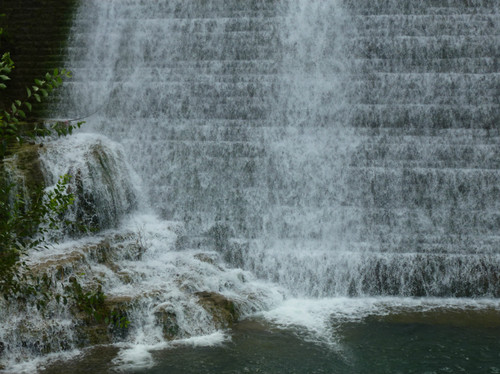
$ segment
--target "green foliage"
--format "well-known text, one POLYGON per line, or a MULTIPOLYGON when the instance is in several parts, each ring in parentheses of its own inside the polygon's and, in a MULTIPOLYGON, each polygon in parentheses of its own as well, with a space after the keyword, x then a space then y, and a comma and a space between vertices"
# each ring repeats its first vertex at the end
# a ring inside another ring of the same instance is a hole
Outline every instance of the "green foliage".
POLYGON ((14 194, 11 204, 12 193, 15 186, 9 185, 0 189, 0 293, 7 299, 13 296, 30 295, 34 293, 27 281, 30 276, 26 263, 18 260, 30 250, 46 246, 46 236, 50 231, 59 229, 61 225, 68 224, 60 217, 74 201, 74 195, 66 193, 69 176, 63 176, 52 191, 44 193, 40 191, 34 192, 28 202, 21 194, 14 194))
MULTIPOLYGON (((19 191, 19 187, 11 184, 0 183, 0 294, 7 300, 14 298, 33 303, 43 311, 51 301, 67 304, 71 299, 77 310, 86 314, 97 322, 123 329, 128 328, 129 322, 124 314, 116 310, 110 311, 105 304, 105 296, 100 286, 94 290, 84 291, 75 278, 65 289, 63 294, 55 293, 56 286, 51 277, 46 274, 39 278, 32 274, 28 264, 22 259, 30 250, 47 247, 47 236, 53 231, 63 227, 81 231, 83 227, 73 222, 65 221, 63 217, 68 208, 74 201, 74 195, 68 192, 69 176, 64 175, 53 189, 47 192, 41 188, 24 197, 19 191)), ((43 78, 34 80, 33 84, 26 88, 25 96, 16 100, 0 110, 0 167, 10 148, 28 139, 33 140, 55 134, 62 136, 69 135, 84 122, 60 121, 39 124, 37 120, 30 120, 35 105, 41 102, 63 83, 63 79, 71 77, 70 71, 54 69, 52 73, 46 73, 43 78)), ((0 60, 0 91, 6 89, 11 79, 10 76, 15 66, 8 52, 2 54, 0 60)), ((4 28, 0 27, 0 41, 5 38, 4 28)))
POLYGON ((6 81, 10 81, 9 75, 12 71, 14 68, 14 63, 10 57, 10 53, 4 53, 0 61, 0 89, 4 89, 7 88, 6 81))
POLYGON ((99 285, 96 290, 84 291, 78 281, 73 277, 70 281, 70 285, 66 287, 66 291, 74 301, 76 306, 78 310, 82 311, 89 315, 94 317, 98 321, 102 320, 103 311, 105 308, 104 300, 105 302, 105 296, 102 291, 102 287, 99 285))
MULTIPOLYGON (((26 87, 26 96, 22 99, 15 100, 5 109, 0 110, 0 160, 6 155, 9 145, 22 142, 24 138, 28 138, 33 139, 50 135, 54 133, 59 136, 63 136, 71 134, 75 128, 79 128, 84 122, 77 122, 75 126, 69 121, 57 121, 49 124, 49 125, 33 123, 28 126, 23 126, 29 115, 32 112, 34 104, 39 103, 63 83, 63 78, 67 78, 71 77, 70 71, 56 69, 51 73, 46 73, 44 79, 35 79, 34 84, 30 87, 26 87)), ((0 89, 5 89, 9 80, 9 75, 15 67, 9 53, 5 53, 0 60, 0 89)))
MULTIPOLYGON (((35 121, 27 123, 32 112, 35 104, 40 103, 55 89, 61 86, 64 78, 71 78, 71 73, 64 69, 60 70, 56 68, 53 72, 47 72, 43 78, 35 79, 33 84, 29 87, 26 87, 26 93, 25 97, 14 100, 4 108, 0 110, 0 161, 4 158, 8 151, 8 147, 14 144, 23 142, 23 138, 35 139, 37 137, 42 137, 54 134, 60 136, 64 136, 72 133, 75 128, 79 128, 84 122, 78 122, 74 124, 70 121, 56 121, 49 124, 40 124, 35 121)), ((0 59, 0 90, 6 89, 9 81, 11 80, 10 75, 15 68, 14 62, 11 58, 10 53, 4 52, 0 59)), ((5 34, 4 28, 0 27, 0 42, 5 34)), ((0 20, 4 15, 0 13, 0 20)))
POLYGON ((130 323, 125 315, 117 310, 110 310, 105 303, 105 297, 100 284, 94 289, 85 291, 74 277, 70 281, 70 285, 66 287, 66 292, 73 300, 77 309, 82 312, 93 318, 95 322, 113 326, 117 328, 126 329, 130 323))
MULTIPOLYGON (((41 187, 27 196, 19 192, 21 188, 4 180, 0 177, 0 294, 6 299, 17 297, 28 299, 32 296, 37 296, 37 306, 43 307, 50 298, 48 280, 42 281, 32 276, 28 265, 20 259, 29 251, 46 246, 47 235, 61 226, 74 226, 74 224, 63 219, 63 214, 74 201, 74 195, 67 193, 70 176, 62 176, 54 188, 46 193, 41 187)), ((10 147, 21 143, 27 138, 34 140, 38 137, 42 137, 54 134, 61 136, 71 134, 74 129, 80 127, 83 121, 74 125, 69 122, 54 122, 48 125, 39 125, 35 123, 27 123, 32 112, 34 104, 42 102, 55 89, 61 86, 63 79, 71 76, 70 71, 55 69, 52 73, 48 73, 41 79, 35 79, 34 84, 27 88, 25 97, 13 100, 11 104, 0 110, 0 169, 10 147)), ((6 89, 15 65, 9 53, 5 51, 0 58, 0 91, 6 89)), ((5 38, 4 29, 0 26, 0 42, 5 38)), ((4 16, 0 13, 0 20, 4 16)))

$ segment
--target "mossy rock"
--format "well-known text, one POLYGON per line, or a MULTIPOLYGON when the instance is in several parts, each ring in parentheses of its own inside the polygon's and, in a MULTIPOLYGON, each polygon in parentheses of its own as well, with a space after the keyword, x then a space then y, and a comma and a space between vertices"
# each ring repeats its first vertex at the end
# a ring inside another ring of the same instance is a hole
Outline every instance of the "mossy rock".
POLYGON ((158 324, 162 327, 163 337, 167 340, 173 340, 177 338, 179 334, 180 329, 177 321, 177 317, 175 313, 167 308, 159 308, 155 313, 156 320, 158 324))
POLYGON ((108 326, 104 324, 100 324, 90 325, 83 324, 77 329, 79 338, 79 346, 83 348, 90 345, 105 344, 109 344, 112 342, 112 338, 109 332, 108 326))
POLYGON ((218 267, 218 257, 216 254, 210 253, 197 253, 199 254, 195 254, 194 257, 195 258, 200 261, 218 267))
POLYGON ((42 262, 31 268, 32 273, 39 276, 52 274, 57 280, 63 280, 69 276, 73 275, 84 266, 85 268, 85 255, 79 251, 72 251, 67 253, 54 256, 50 258, 46 261, 42 262))
POLYGON ((131 260, 135 260, 139 259, 144 251, 144 248, 135 242, 131 241, 132 236, 128 237, 115 236, 110 238, 106 238, 95 244, 89 244, 68 252, 51 256, 40 262, 32 267, 32 272, 37 275, 54 275, 57 280, 62 280, 78 272, 82 272, 86 273, 91 263, 95 262, 106 266, 121 278, 127 279, 127 284, 132 282, 131 275, 117 265, 116 260, 122 258, 131 260), (118 240, 125 240, 122 242, 114 242, 118 240))
MULTIPOLYGON (((129 177, 129 171, 127 165, 123 162, 124 153, 113 149, 106 140, 100 137, 88 137, 76 135, 62 143, 50 143, 44 149, 47 159, 54 159, 58 157, 60 152, 78 155, 78 160, 64 164, 63 174, 71 176, 67 188, 68 192, 72 193, 75 199, 74 204, 69 208, 68 215, 79 224, 75 229, 69 230, 68 234, 75 237, 79 237, 86 234, 85 230, 81 231, 78 226, 82 226, 92 231, 97 232, 118 226, 122 218, 136 207, 138 202, 135 189, 129 177)), ((54 183, 58 177, 50 167, 46 167, 47 178, 54 183)))
POLYGON ((199 300, 199 303, 205 310, 211 314, 217 327, 221 328, 230 327, 239 320, 239 313, 233 301, 220 294, 213 292, 204 291, 195 293, 199 300))
POLYGON ((17 186, 23 186, 23 191, 15 191, 28 198, 35 194, 39 194, 45 185, 44 180, 44 176, 41 165, 39 151, 41 146, 32 144, 23 144, 15 148, 11 156, 2 161, 2 173, 1 171, 2 184, 8 184, 13 183, 17 186))
MULTIPOLYGON (((0 196, 0 202, 8 206, 13 207, 15 202, 19 200, 16 196, 20 196, 26 204, 22 209, 26 212, 29 212, 30 201, 37 201, 43 193, 44 183, 44 176, 42 172, 39 156, 39 146, 28 144, 24 144, 16 147, 13 153, 8 157, 0 161, 0 188, 2 192, 0 196)), ((0 221, 4 222, 10 218, 9 214, 0 214, 0 221)), ((32 227, 25 227, 33 233, 36 232, 37 227, 33 224, 32 227)))
POLYGON ((90 315, 77 309, 73 309, 73 313, 80 323, 77 328, 79 347, 85 347, 90 345, 103 344, 108 344, 114 341, 124 339, 128 333, 128 327, 120 326, 120 320, 127 319, 128 309, 132 306, 134 301, 131 297, 124 296, 122 297, 112 297, 106 298, 103 304, 97 312, 101 318, 97 319, 90 315))

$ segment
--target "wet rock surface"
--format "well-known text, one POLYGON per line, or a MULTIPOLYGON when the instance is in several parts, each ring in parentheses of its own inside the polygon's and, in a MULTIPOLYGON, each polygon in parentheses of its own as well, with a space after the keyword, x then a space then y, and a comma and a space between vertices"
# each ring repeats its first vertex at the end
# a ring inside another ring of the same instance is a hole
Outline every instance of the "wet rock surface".
POLYGON ((223 327, 229 327, 238 321, 239 315, 237 308, 234 302, 226 297, 217 293, 204 291, 195 293, 195 294, 199 299, 199 303, 212 315, 214 320, 218 326, 223 327))

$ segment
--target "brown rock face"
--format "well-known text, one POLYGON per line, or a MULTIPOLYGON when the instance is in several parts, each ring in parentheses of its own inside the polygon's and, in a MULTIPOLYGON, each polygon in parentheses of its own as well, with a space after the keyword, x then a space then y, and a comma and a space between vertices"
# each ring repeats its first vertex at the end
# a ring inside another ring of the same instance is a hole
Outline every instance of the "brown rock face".
POLYGON ((164 338, 168 340, 173 340, 178 338, 179 331, 179 327, 177 322, 177 318, 176 314, 172 311, 165 309, 159 309, 155 314, 157 321, 161 324, 164 338))
POLYGON ((233 325, 239 318, 239 314, 235 305, 233 301, 228 299, 224 296, 220 294, 213 292, 209 292, 206 291, 202 292, 197 292, 195 295, 199 298, 199 302, 202 307, 212 314, 215 323, 220 327, 229 327, 233 325))

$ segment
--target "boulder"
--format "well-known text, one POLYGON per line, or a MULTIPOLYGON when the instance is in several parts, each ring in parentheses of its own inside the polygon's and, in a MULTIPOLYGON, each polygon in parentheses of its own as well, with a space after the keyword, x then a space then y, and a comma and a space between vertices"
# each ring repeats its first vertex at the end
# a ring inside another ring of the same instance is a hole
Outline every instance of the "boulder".
MULTIPOLYGON (((137 205, 137 198, 136 191, 131 181, 130 169, 124 161, 126 157, 121 146, 102 136, 86 134, 79 134, 59 141, 48 143, 42 153, 42 165, 47 185, 55 184, 60 175, 70 175, 71 179, 68 186, 68 190, 75 195, 75 202, 68 215, 69 219, 94 231, 116 227, 122 217, 133 210, 137 205)), ((79 233, 75 231, 70 233, 78 237, 79 233)))
POLYGON ((164 308, 159 308, 155 311, 155 315, 157 322, 162 327, 163 337, 167 340, 173 340, 177 338, 180 330, 175 312, 166 307, 164 308))
POLYGON ((238 321, 239 313, 233 301, 220 294, 213 292, 204 291, 195 293, 199 300, 199 304, 208 312, 213 316, 213 320, 218 328, 231 327, 236 322, 238 321))

